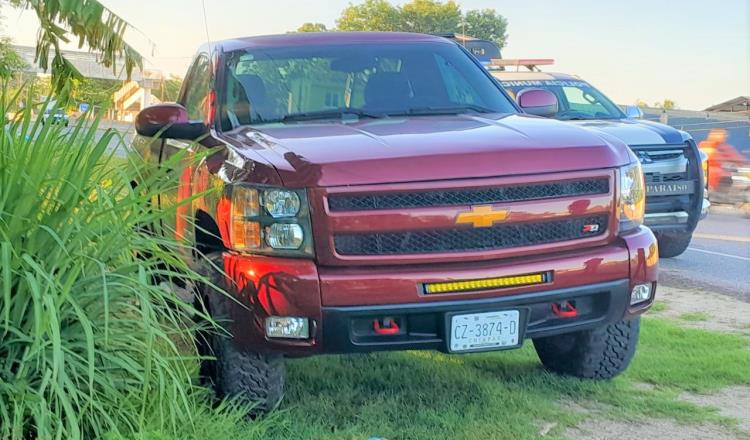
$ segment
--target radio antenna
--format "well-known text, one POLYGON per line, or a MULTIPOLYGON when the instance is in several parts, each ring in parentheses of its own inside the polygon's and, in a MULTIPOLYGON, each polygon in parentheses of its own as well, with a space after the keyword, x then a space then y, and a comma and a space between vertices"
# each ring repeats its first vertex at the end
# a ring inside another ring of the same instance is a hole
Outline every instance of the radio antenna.
POLYGON ((205 0, 201 0, 205 31, 209 50, 209 55, 212 56, 212 49, 210 36, 208 27, 206 10, 205 5, 205 0))

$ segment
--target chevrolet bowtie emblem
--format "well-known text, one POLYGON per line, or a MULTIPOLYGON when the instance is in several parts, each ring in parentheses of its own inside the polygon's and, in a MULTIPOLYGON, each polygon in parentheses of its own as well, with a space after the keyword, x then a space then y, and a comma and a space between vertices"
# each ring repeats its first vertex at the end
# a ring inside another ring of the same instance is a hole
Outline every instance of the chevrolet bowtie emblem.
POLYGON ((509 215, 509 210, 505 209, 493 210, 493 207, 489 205, 481 205, 479 206, 474 206, 470 211, 461 213, 457 215, 455 223, 458 224, 471 224, 474 228, 491 227, 496 222, 503 221, 507 219, 509 215))

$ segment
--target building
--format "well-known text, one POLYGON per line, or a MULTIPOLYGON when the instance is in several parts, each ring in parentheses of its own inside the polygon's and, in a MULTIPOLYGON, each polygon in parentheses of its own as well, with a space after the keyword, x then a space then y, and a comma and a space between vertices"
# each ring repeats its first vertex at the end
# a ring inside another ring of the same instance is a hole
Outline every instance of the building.
MULTIPOLYGON (((66 50, 62 50, 62 53, 78 70, 86 78, 121 81, 124 85, 112 95, 112 107, 108 113, 114 119, 130 121, 142 108, 161 101, 150 92, 161 87, 163 76, 159 70, 134 69, 129 80, 124 69, 124 63, 120 60, 116 61, 114 66, 106 67, 101 64, 98 55, 90 52, 66 50)), ((20 55, 29 66, 24 72, 40 76, 50 75, 47 71, 43 70, 34 62, 36 51, 36 47, 13 45, 12 49, 20 55)), ((51 50, 48 59, 52 59, 53 54, 51 50)))
POLYGON ((733 99, 708 107, 703 111, 712 112, 723 112, 742 113, 750 115, 750 96, 740 96, 733 99))

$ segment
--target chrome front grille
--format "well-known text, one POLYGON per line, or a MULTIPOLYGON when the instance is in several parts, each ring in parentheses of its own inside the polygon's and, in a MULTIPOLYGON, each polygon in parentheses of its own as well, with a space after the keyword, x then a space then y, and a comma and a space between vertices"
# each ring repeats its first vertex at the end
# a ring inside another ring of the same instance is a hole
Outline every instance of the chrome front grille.
POLYGON ((685 147, 665 146, 664 148, 646 147, 631 147, 639 158, 643 166, 644 172, 647 175, 657 176, 658 181, 663 181, 660 176, 686 176, 689 162, 685 152, 685 147))
POLYGON ((668 174, 654 173, 645 174, 645 179, 646 183, 657 183, 674 182, 681 181, 687 179, 687 173, 672 173, 668 174))

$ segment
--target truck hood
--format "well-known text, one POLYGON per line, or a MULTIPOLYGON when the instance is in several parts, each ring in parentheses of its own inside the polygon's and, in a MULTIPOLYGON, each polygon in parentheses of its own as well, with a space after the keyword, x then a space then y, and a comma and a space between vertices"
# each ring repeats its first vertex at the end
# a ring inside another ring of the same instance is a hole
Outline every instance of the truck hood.
POLYGON ((613 136, 632 146, 645 145, 672 145, 681 144, 687 140, 687 136, 682 132, 670 126, 650 121, 625 119, 616 119, 614 120, 598 120, 566 121, 568 122, 596 132, 603 133, 613 136))
POLYGON ((347 123, 320 122, 265 125, 241 128, 224 134, 237 153, 249 159, 259 155, 274 166, 285 186, 294 187, 338 186, 516 175, 608 168, 624 165, 632 160, 628 149, 616 139, 558 121, 521 115, 452 115, 440 116, 370 119, 347 123))

